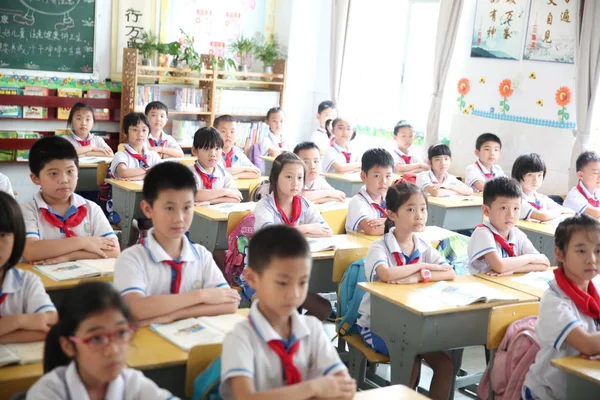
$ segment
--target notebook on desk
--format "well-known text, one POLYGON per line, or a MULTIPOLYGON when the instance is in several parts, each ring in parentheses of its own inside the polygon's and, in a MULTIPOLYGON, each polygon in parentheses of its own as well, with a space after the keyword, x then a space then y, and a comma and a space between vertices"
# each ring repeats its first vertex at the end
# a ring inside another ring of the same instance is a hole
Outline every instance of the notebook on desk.
POLYGON ((460 306, 464 306, 480 302, 490 302, 518 300, 517 297, 507 294, 480 283, 460 283, 440 281, 428 287, 415 289, 418 291, 444 303, 449 305, 460 306))
POLYGON ((80 157, 79 160, 79 164, 91 164, 105 162, 105 163, 109 163, 111 162, 113 158, 111 157, 89 156, 91 157, 80 157))
POLYGON ((3 366, 13 364, 28 364, 41 362, 43 358, 44 341, 38 342, 11 344, 0 345, 0 367, 3 366))
POLYGON ((233 212, 244 211, 253 211, 256 205, 256 202, 243 202, 241 203, 225 203, 217 204, 206 206, 206 208, 220 212, 225 214, 229 214, 233 212))
POLYGON ((34 266, 35 270, 56 281, 61 281, 86 278, 107 275, 111 275, 114 273, 116 258, 107 258, 109 259, 82 260, 51 265, 44 265, 34 266))
POLYGON ((331 238, 314 238, 312 239, 308 239, 309 244, 311 253, 315 253, 320 252, 331 250, 335 250, 336 248, 335 244, 331 238))

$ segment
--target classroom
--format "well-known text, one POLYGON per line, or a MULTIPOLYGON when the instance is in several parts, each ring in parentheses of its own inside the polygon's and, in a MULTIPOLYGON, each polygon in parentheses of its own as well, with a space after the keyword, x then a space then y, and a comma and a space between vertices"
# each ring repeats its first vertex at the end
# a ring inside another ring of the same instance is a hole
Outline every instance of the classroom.
POLYGON ((600 1, 588 0, 67 0, 11 2, 0 7, 0 400, 77 399, 454 399, 597 400, 600 389, 600 29, 600 1))

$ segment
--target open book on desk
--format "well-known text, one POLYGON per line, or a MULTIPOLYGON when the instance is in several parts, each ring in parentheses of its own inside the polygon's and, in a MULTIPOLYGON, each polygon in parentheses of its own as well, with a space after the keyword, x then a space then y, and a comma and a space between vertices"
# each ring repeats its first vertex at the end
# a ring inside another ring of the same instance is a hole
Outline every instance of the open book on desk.
POLYGON ((222 343, 226 334, 234 329, 235 325, 247 317, 237 314, 226 314, 217 316, 193 318, 178 321, 168 324, 153 324, 149 327, 159 335, 180 348, 185 351, 189 351, 193 346, 208 344, 222 343))
POLYGON ((464 306, 480 302, 491 302, 517 300, 517 298, 511 295, 502 292, 485 285, 478 283, 460 283, 441 281, 427 287, 415 289, 446 304, 457 306, 464 306))
POLYGON ((308 240, 309 245, 311 253, 315 253, 320 252, 331 250, 335 250, 336 248, 334 241, 330 238, 313 238, 308 240))
POLYGON ((75 279, 79 279, 113 274, 114 273, 116 258, 109 258, 107 259, 82 260, 51 265, 34 266, 35 270, 43 274, 56 281, 61 281, 75 279))
POLYGON ((81 164, 92 164, 104 162, 105 163, 109 163, 112 161, 113 157, 112 157, 111 157, 89 156, 91 157, 80 157, 78 161, 80 165, 81 164))
POLYGON ((229 214, 233 212, 242 211, 253 211, 256 205, 256 202, 243 202, 241 203, 223 203, 212 205, 206 206, 206 208, 220 212, 225 214, 229 214))
POLYGON ((0 345, 0 367, 3 366, 13 364, 28 364, 41 362, 43 358, 44 342, 40 340, 40 342, 9 344, 0 345))

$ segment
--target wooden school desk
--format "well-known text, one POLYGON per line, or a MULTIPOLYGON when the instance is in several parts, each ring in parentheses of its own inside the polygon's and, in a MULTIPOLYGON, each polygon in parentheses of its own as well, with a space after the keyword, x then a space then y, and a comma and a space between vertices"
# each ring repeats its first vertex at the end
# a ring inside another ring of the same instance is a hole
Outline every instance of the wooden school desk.
POLYGON ((490 276, 486 274, 479 274, 475 275, 477 278, 519 291, 538 298, 539 301, 545 291, 545 290, 540 289, 529 285, 514 281, 511 278, 517 277, 525 275, 525 273, 520 273, 507 276, 490 276))
POLYGON ((143 198, 142 190, 143 186, 137 181, 131 181, 115 179, 106 179, 106 182, 112 185, 113 209, 120 215, 120 221, 119 225, 122 232, 122 240, 125 245, 129 240, 132 220, 143 216, 140 203, 143 198))
POLYGON ((263 161, 263 172, 267 177, 270 176, 270 175, 275 157, 269 156, 260 156, 260 157, 263 161))
MULTIPOLYGON (((414 361, 417 354, 486 344, 487 338, 488 313, 493 306, 511 302, 477 303, 469 306, 459 307, 446 304, 414 289, 430 286, 436 282, 405 285, 396 285, 379 282, 359 282, 360 287, 371 293, 371 329, 385 341, 390 352, 391 384, 409 384, 414 361)), ((537 297, 471 276, 458 276, 454 281, 459 283, 474 282, 483 284, 517 298, 513 303, 537 301, 537 297)))
POLYGON ((99 188, 98 183, 99 182, 98 175, 99 173, 103 175, 102 180, 106 175, 107 167, 110 162, 107 156, 107 161, 89 162, 84 161, 86 157, 81 157, 79 167, 78 181, 75 192, 88 191, 98 191, 99 188))
MULTIPOLYGON (((424 238, 428 238, 430 242, 434 248, 438 246, 440 241, 446 238, 453 236, 464 236, 457 233, 453 231, 436 226, 425 226, 425 232, 421 233, 417 232, 417 235, 421 236, 424 238)), ((368 240, 373 241, 383 238, 383 235, 379 236, 375 235, 369 235, 362 232, 355 231, 351 231, 350 234, 358 236, 364 238, 368 240)))
POLYGON ((478 224, 482 223, 483 219, 482 208, 483 200, 481 196, 470 196, 464 199, 452 196, 448 198, 440 197, 428 197, 428 216, 427 225, 433 225, 452 230, 463 230, 472 229, 478 224))
POLYGON ((386 399, 393 400, 391 399, 412 400, 427 400, 428 398, 405 386, 401 385, 394 385, 374 389, 357 392, 353 399, 356 400, 382 400, 386 399))
POLYGON ((600 396, 600 361, 594 360, 589 360, 576 356, 571 356, 552 360, 551 363, 554 367, 558 368, 567 373, 567 399, 588 400, 597 400, 600 396))
MULTIPOLYGON (((356 195, 364 184, 360 177, 360 173, 350 173, 346 174, 330 173, 325 173, 321 175, 323 175, 327 181, 334 189, 339 190, 345 193, 347 197, 352 197, 356 195)), ((393 179, 394 181, 401 178, 401 175, 393 174, 393 179)))
POLYGON ((12 365, 0 367, 0 400, 8 400, 16 393, 27 391, 43 374, 43 367, 42 363, 32 363, 34 364, 18 365, 12 365))
POLYGON ((194 209, 194 216, 189 231, 189 237, 192 241, 202 245, 210 251, 227 249, 228 245, 227 240, 227 222, 229 214, 203 206, 196 206, 194 209))
POLYGON ((556 262, 554 254, 554 236, 558 223, 543 223, 523 220, 519 220, 516 225, 521 230, 525 233, 536 249, 550 260, 551 264, 555 264, 556 262))

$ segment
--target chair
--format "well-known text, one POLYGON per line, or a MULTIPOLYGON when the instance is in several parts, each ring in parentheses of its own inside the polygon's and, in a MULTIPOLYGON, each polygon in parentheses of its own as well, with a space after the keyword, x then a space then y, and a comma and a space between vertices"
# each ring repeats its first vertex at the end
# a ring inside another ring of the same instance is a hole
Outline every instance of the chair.
POLYGON ((251 213, 251 211, 233 211, 235 212, 231 212, 228 216, 227 225, 227 234, 229 237, 229 235, 238 225, 245 217, 251 213))
POLYGON ((117 151, 123 151, 124 149, 124 143, 120 143, 119 145, 118 143, 117 151))
POLYGON ((110 163, 103 162, 99 162, 97 166, 96 173, 96 178, 97 186, 100 187, 104 182, 106 178, 108 170, 110 163))
POLYGON ((212 344, 208 345, 200 345, 192 348, 189 353, 186 370, 185 393, 187 398, 192 398, 194 387, 194 382, 197 376, 201 373, 216 359, 221 356, 222 348, 222 344, 212 344))
POLYGON ((334 235, 346 233, 345 225, 348 212, 348 207, 339 209, 324 211, 321 214, 332 230, 334 235))

